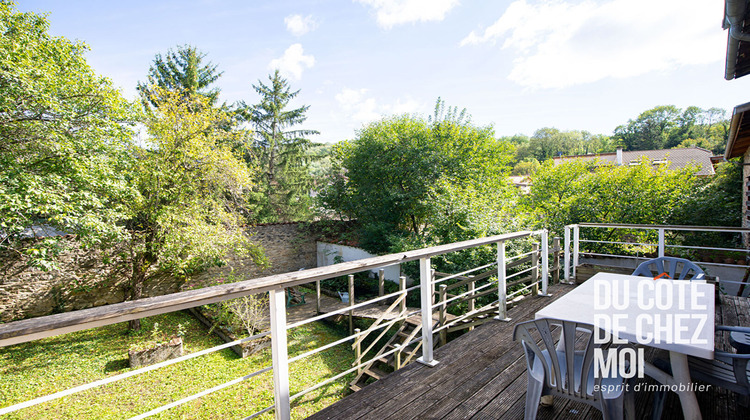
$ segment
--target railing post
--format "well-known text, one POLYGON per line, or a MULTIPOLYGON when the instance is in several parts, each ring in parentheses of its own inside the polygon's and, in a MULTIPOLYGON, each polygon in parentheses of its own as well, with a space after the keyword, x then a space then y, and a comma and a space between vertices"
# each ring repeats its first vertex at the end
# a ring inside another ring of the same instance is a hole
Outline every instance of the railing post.
POLYGON ((510 318, 507 317, 507 307, 506 272, 505 249, 505 241, 497 242, 497 255, 498 277, 498 315, 495 320, 510 321, 510 318))
MULTIPOLYGON (((473 312, 475 309, 475 300, 474 296, 475 292, 475 286, 476 282, 475 281, 471 281, 468 285, 469 296, 468 305, 468 312, 473 312)), ((469 331, 471 331, 475 328, 473 326, 469 326, 469 331)))
POLYGON ((542 253, 541 258, 542 266, 541 270, 542 294, 544 296, 550 296, 548 292, 549 274, 549 251, 548 236, 548 232, 545 228, 541 234, 541 243, 542 253))
POLYGON ((403 298, 400 303, 399 306, 400 311, 399 316, 402 316, 405 312, 406 314, 407 306, 407 292, 405 292, 406 288, 406 277, 404 276, 400 276, 399 279, 399 288, 402 294, 403 298))
POLYGON ((658 231, 659 238, 658 239, 658 257, 664 257, 665 253, 665 229, 661 227, 658 231))
POLYGON ((270 317, 272 345, 272 359, 274 388, 275 418, 278 420, 286 420, 290 419, 290 398, 287 339, 286 320, 286 307, 285 290, 282 288, 270 290, 270 317))
POLYGON ((560 275, 559 271, 560 267, 560 237, 554 237, 553 240, 553 284, 557 284, 560 283, 560 275))
MULTIPOLYGON (((380 269, 378 272, 378 296, 380 297, 384 296, 384 269, 380 269)), ((382 300, 377 303, 382 306, 385 302, 382 300)))
MULTIPOLYGON (((361 339, 360 341, 358 336, 355 340, 358 340, 356 341, 355 350, 355 360, 354 365, 360 365, 361 363, 361 339)), ((358 328, 354 329, 355 334, 360 335, 358 334, 362 331, 358 328)), ((362 373, 362 368, 358 366, 357 371, 358 375, 362 373)))
POLYGON ((320 280, 315 281, 316 291, 316 313, 319 314, 321 313, 320 302, 321 304, 321 291, 320 280))
MULTIPOLYGON (((442 328, 446 323, 446 312, 447 306, 446 302, 447 294, 447 285, 442 283, 439 287, 439 298, 440 302, 439 319, 439 324, 442 328)), ((439 333, 439 345, 442 346, 447 343, 447 329, 441 329, 439 333)))
MULTIPOLYGON (((348 275, 349 305, 350 307, 354 305, 354 275, 348 275)), ((354 311, 350 309, 349 312, 349 335, 352 335, 354 330, 353 323, 353 317, 354 311)))
POLYGON ((570 239, 571 241, 570 232, 570 226, 566 225, 564 228, 564 270, 563 277, 566 282, 570 283, 570 239))
POLYGON ((422 356, 416 361, 433 367, 439 363, 433 359, 433 349, 432 306, 434 289, 432 281, 432 272, 430 264, 430 258, 420 258, 420 282, 421 304, 422 330, 422 356))
POLYGON ((575 281, 577 274, 577 268, 579 260, 579 239, 580 229, 579 225, 573 225, 573 261, 572 274, 573 278, 572 281, 575 281))
POLYGON ((537 243, 532 244, 531 267, 531 280, 533 284, 531 291, 532 296, 535 296, 539 294, 539 286, 538 282, 539 278, 539 268, 538 270, 539 262, 539 244, 537 243))

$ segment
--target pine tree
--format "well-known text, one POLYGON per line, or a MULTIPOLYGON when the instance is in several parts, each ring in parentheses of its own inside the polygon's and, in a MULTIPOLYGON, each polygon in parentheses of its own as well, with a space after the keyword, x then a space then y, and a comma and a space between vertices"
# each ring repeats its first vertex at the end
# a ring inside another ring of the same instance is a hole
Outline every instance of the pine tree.
POLYGON ((268 86, 259 80, 257 85, 253 85, 254 90, 260 95, 260 103, 250 106, 243 105, 243 118, 254 125, 255 139, 251 152, 246 158, 253 164, 260 166, 262 179, 259 180, 261 205, 255 220, 261 222, 290 221, 304 220, 311 215, 311 199, 309 193, 312 183, 308 168, 308 157, 306 152, 310 145, 310 141, 304 137, 320 133, 314 130, 298 129, 292 128, 304 122, 309 105, 287 110, 288 103, 299 94, 299 90, 292 92, 287 81, 276 70, 269 78, 268 86))
POLYGON ((176 52, 170 49, 164 57, 160 54, 156 54, 148 75, 148 83, 139 83, 137 88, 146 102, 153 106, 157 106, 157 101, 152 91, 152 87, 156 86, 171 91, 179 91, 183 93, 183 98, 192 95, 200 95, 208 99, 208 103, 212 106, 216 103, 220 91, 218 87, 209 88, 224 72, 217 72, 217 66, 210 62, 203 64, 206 54, 198 51, 196 47, 188 45, 178 46, 176 52))

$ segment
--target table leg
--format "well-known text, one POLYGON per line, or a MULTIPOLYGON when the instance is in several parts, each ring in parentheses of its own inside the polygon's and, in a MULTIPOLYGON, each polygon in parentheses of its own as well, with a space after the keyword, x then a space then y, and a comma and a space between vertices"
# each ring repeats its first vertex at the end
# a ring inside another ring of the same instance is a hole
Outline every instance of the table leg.
POLYGON ((658 382, 675 387, 679 397, 684 416, 686 420, 701 420, 702 417, 695 393, 690 389, 680 391, 679 387, 681 384, 685 387, 689 387, 691 382, 688 363, 686 354, 670 351, 670 361, 672 372, 672 376, 654 366, 653 364, 647 362, 645 368, 645 373, 649 376, 653 378, 658 382))
MULTIPOLYGON (((689 387, 691 382, 687 355, 681 353, 670 351, 670 360, 673 378, 677 385, 684 384, 684 386, 689 387)), ((679 396, 685 419, 701 419, 702 417, 695 393, 691 390, 680 391, 678 388, 677 393, 679 396)))

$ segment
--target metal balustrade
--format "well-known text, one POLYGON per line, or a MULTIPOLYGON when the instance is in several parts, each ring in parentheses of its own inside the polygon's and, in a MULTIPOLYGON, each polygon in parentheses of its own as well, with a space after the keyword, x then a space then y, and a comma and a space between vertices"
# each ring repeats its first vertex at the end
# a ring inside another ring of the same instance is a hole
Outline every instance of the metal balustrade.
MULTIPOLYGON (((473 304, 476 297, 486 295, 495 287, 498 299, 480 309, 496 308, 497 319, 507 320, 508 279, 525 274, 541 265, 541 275, 531 276, 525 280, 531 282, 522 289, 541 286, 541 294, 547 294, 548 280, 548 235, 546 230, 523 231, 421 249, 260 278, 83 310, 18 321, 0 325, 0 347, 26 342, 67 333, 151 316, 260 293, 268 293, 270 305, 270 331, 163 362, 6 407, 0 408, 0 415, 6 414, 201 356, 271 334, 272 365, 233 380, 144 413, 134 418, 144 418, 233 385, 269 371, 273 371, 274 405, 249 415, 248 419, 273 410, 277 419, 289 419, 291 415, 291 401, 365 367, 374 361, 361 354, 352 367, 293 395, 290 391, 289 365, 338 345, 359 344, 370 331, 355 331, 346 337, 290 358, 288 352, 287 331, 313 322, 340 315, 351 315, 355 309, 370 305, 378 305, 394 298, 404 309, 407 294, 419 290, 421 305, 420 309, 422 329, 411 341, 375 357, 384 357, 395 353, 400 368, 400 356, 404 348, 412 344, 421 344, 422 354, 418 361, 429 366, 435 366, 433 336, 446 331, 451 327, 442 316, 437 325, 433 319, 434 312, 443 313, 450 304, 457 304, 467 299, 473 304), (411 261, 419 261, 420 284, 407 288, 403 284, 399 291, 357 303, 351 293, 349 306, 287 325, 285 288, 316 282, 326 279, 411 261), (496 246, 496 261, 458 273, 435 278, 430 257, 488 245, 496 246), (435 301, 436 285, 444 292, 448 290, 447 280, 465 279, 476 273, 488 270, 479 278, 486 279, 487 284, 475 288, 471 280, 460 284, 472 284, 468 291, 446 298, 446 293, 441 294, 442 300, 435 301), (506 242, 529 238, 539 241, 534 251, 506 257, 506 242), (508 266, 519 267, 526 258, 534 262, 529 269, 517 269, 518 274, 507 275, 508 266)), ((382 331, 412 315, 402 311, 402 316, 377 326, 382 331)))
MULTIPOLYGON (((576 277, 576 272, 582 252, 580 248, 582 244, 598 244, 621 245, 655 248, 657 257, 663 257, 669 248, 692 250, 741 252, 750 257, 750 249, 745 247, 737 248, 702 246, 693 246, 667 242, 667 232, 699 232, 726 233, 744 235, 750 234, 750 228, 670 225, 622 224, 587 223, 580 223, 564 226, 564 267, 563 271, 565 281, 570 282, 576 277), (600 229, 624 229, 638 231, 656 231, 658 239, 656 243, 648 242, 631 242, 581 239, 582 231, 602 230, 600 229)), ((651 259, 652 257, 590 252, 586 251, 585 255, 629 259, 640 261, 651 259)), ((735 265, 704 261, 693 261, 702 266, 733 267, 735 265)), ((743 284, 739 282, 721 279, 721 282, 743 284)))

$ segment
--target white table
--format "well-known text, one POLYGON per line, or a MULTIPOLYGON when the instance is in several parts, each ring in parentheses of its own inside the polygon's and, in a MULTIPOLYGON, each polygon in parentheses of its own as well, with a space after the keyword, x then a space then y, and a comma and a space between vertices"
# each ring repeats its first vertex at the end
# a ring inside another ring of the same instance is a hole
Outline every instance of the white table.
MULTIPOLYGON (((599 273, 536 313, 535 318, 551 318, 591 324, 612 332, 615 318, 617 320, 619 337, 633 343, 637 343, 669 351, 673 377, 649 363, 645 365, 645 373, 661 383, 669 385, 691 384, 687 356, 692 356, 713 359, 714 341, 714 286, 703 281, 655 280, 651 278, 607 273, 599 273), (672 320, 671 326, 666 322, 667 318, 672 320)), ((691 389, 677 392, 686 419, 702 419, 695 394, 691 389)))

